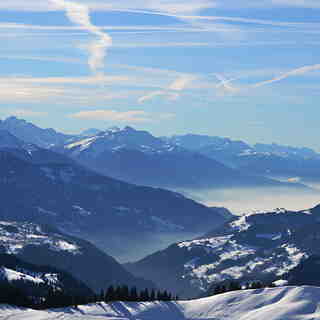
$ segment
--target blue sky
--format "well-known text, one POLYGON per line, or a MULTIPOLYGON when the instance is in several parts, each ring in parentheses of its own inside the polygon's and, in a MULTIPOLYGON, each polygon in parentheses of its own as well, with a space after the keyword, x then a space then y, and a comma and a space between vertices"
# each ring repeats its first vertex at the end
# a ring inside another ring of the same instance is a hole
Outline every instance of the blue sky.
POLYGON ((68 132, 78 132, 88 127, 105 128, 115 125, 121 126, 128 125, 152 131, 155 135, 181 134, 189 132, 223 136, 254 142, 275 142, 300 146, 308 146, 320 150, 318 138, 320 59, 320 22, 320 0, 107 0, 76 0, 72 1, 56 0, 2 0, 0 4, 0 118, 13 114, 31 121, 43 127, 51 127, 68 132))

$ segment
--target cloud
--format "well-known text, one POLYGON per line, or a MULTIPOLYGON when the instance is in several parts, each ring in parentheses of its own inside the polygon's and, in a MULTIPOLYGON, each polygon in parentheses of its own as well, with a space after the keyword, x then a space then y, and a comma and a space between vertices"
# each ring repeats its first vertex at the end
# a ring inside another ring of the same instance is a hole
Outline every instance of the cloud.
POLYGON ((43 117, 48 115, 48 112, 40 111, 36 111, 25 109, 17 109, 15 110, 10 110, 10 114, 13 115, 21 117, 43 117))
POLYGON ((60 85, 69 84, 75 84, 92 85, 100 83, 113 83, 126 82, 131 79, 127 76, 112 76, 96 75, 98 76, 86 77, 44 77, 40 78, 34 77, 14 77, 0 78, 0 83, 4 83, 6 81, 10 81, 10 85, 15 83, 20 84, 62 84, 60 85))
POLYGON ((305 66, 292 70, 272 79, 257 83, 251 86, 252 88, 256 88, 259 87, 283 80, 290 77, 302 75, 309 72, 314 71, 320 70, 320 64, 316 64, 316 65, 305 66))
POLYGON ((98 39, 94 41, 88 46, 88 50, 90 54, 88 62, 89 66, 93 72, 97 73, 96 72, 104 67, 104 61, 106 54, 106 49, 112 46, 112 40, 111 36, 105 33, 98 27, 92 24, 90 17, 89 11, 89 7, 85 5, 63 0, 49 0, 53 3, 62 8, 66 9, 66 14, 70 21, 83 27, 98 38, 98 39))
POLYGON ((216 86, 217 89, 221 87, 222 87, 226 90, 233 93, 237 91, 238 91, 238 89, 232 86, 231 83, 232 82, 238 79, 239 78, 235 78, 227 79, 222 75, 215 73, 214 72, 214 76, 221 82, 216 86))
POLYGON ((180 96, 180 92, 187 88, 190 84, 192 82, 197 78, 195 75, 186 74, 182 75, 173 81, 166 89, 162 90, 155 91, 141 97, 138 100, 139 103, 143 103, 149 100, 151 100, 155 97, 160 96, 166 96, 167 99, 172 101, 177 100, 180 96))
POLYGON ((149 122, 150 120, 147 113, 145 111, 141 110, 136 110, 123 112, 112 110, 93 110, 91 111, 81 111, 77 113, 70 115, 70 117, 78 119, 93 120, 111 121, 122 122, 149 122))
MULTIPOLYGON (((239 9, 240 8, 273 8, 290 7, 313 8, 320 8, 320 4, 318 0, 247 0, 243 1, 235 0, 181 0, 159 0, 155 1, 151 0, 110 0, 106 1, 92 0, 87 0, 85 1, 79 0, 93 10, 109 10, 138 11, 142 10, 149 11, 159 11, 175 13, 196 13, 206 9, 213 8, 239 9)), ((30 0, 2 0, 0 3, 0 9, 8 10, 31 11, 54 11, 55 7, 48 1, 30 0)))
POLYGON ((316 65, 305 66, 286 72, 279 76, 273 78, 269 80, 262 81, 249 86, 236 87, 231 85, 232 82, 239 79, 245 77, 249 76, 243 74, 237 77, 227 79, 222 75, 216 73, 214 74, 220 82, 216 87, 216 89, 223 87, 227 92, 234 93, 247 92, 253 89, 261 87, 277 82, 287 79, 287 78, 306 74, 306 73, 320 70, 320 64, 314 64, 316 65))
POLYGON ((82 111, 70 115, 71 118, 86 120, 110 121, 119 122, 136 123, 151 122, 155 120, 168 120, 174 118, 175 114, 171 113, 167 113, 151 114, 141 110, 123 111, 109 110, 96 110, 82 111))
POLYGON ((184 90, 190 83, 196 79, 197 78, 193 75, 184 75, 174 81, 169 87, 169 90, 180 91, 184 90))

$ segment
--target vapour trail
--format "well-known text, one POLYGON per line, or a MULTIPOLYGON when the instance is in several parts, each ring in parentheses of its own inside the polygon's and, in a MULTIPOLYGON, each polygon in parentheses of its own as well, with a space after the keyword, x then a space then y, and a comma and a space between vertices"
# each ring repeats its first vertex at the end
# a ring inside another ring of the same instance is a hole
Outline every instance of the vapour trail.
POLYGON ((104 67, 104 61, 106 56, 106 52, 108 48, 112 46, 112 40, 111 36, 105 33, 98 27, 92 24, 90 17, 90 11, 88 6, 69 1, 61 0, 49 0, 54 4, 64 9, 69 20, 73 23, 83 27, 98 38, 98 39, 92 42, 88 47, 89 55, 88 64, 91 70, 96 73, 104 67))
POLYGON ((157 96, 165 96, 170 100, 177 100, 180 96, 180 92, 184 90, 190 83, 196 79, 196 77, 192 75, 182 75, 182 76, 172 82, 167 89, 163 90, 155 91, 148 94, 139 98, 138 101, 140 103, 150 100, 157 96))
POLYGON ((227 79, 222 76, 222 75, 215 73, 214 72, 214 76, 221 82, 216 86, 217 89, 221 87, 222 87, 228 91, 234 92, 240 90, 236 88, 235 87, 231 86, 231 82, 232 82, 238 79, 239 78, 235 78, 227 79))
POLYGON ((320 64, 316 64, 316 65, 305 66, 300 68, 295 69, 283 74, 283 75, 276 77, 272 79, 257 83, 251 86, 253 88, 257 88, 266 85, 276 82, 278 82, 287 78, 294 76, 302 75, 308 72, 319 70, 320 70, 320 64))

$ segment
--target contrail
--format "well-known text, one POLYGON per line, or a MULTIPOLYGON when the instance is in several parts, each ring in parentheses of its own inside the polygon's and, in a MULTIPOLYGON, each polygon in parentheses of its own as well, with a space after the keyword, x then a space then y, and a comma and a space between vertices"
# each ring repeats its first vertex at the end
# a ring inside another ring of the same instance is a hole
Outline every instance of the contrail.
POLYGON ((261 87, 262 86, 276 82, 283 80, 292 76, 302 75, 308 72, 313 71, 320 70, 320 64, 315 64, 317 65, 306 66, 299 68, 293 70, 283 74, 283 75, 273 78, 273 79, 257 83, 251 86, 253 88, 261 87))
POLYGON ((139 98, 138 101, 140 103, 150 100, 157 96, 166 96, 170 100, 175 100, 179 98, 180 97, 180 93, 179 92, 183 91, 190 83, 196 79, 196 76, 190 75, 182 75, 182 76, 172 82, 167 89, 163 90, 155 91, 148 94, 139 98))
POLYGON ((49 0, 53 3, 59 6, 65 10, 67 16, 72 23, 79 25, 98 37, 98 39, 92 42, 88 47, 89 55, 88 65, 93 72, 96 73, 104 67, 104 60, 106 56, 106 50, 112 46, 112 37, 105 33, 98 27, 92 24, 90 17, 89 8, 88 6, 69 1, 61 0, 49 0))
POLYGON ((240 90, 232 86, 231 85, 230 83, 238 79, 238 78, 227 79, 222 76, 222 75, 215 73, 214 72, 214 76, 221 82, 216 86, 217 89, 221 87, 225 88, 228 91, 234 92, 240 90))

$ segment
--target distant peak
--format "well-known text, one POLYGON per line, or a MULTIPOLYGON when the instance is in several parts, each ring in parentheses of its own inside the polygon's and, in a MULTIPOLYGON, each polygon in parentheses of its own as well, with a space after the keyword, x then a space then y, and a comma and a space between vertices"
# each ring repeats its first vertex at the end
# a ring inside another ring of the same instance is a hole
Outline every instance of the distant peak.
POLYGON ((112 132, 112 133, 121 131, 122 130, 118 127, 116 126, 114 126, 107 129, 108 132, 112 132))
POLYGON ((127 131, 135 131, 133 132, 137 131, 133 128, 129 126, 127 126, 122 130, 127 131))
POLYGON ((4 120, 7 121, 24 121, 19 119, 15 116, 9 116, 9 117, 4 120))
POLYGON ((26 120, 18 118, 19 117, 13 116, 11 116, 7 118, 2 122, 6 123, 15 124, 26 124, 27 122, 26 120))

